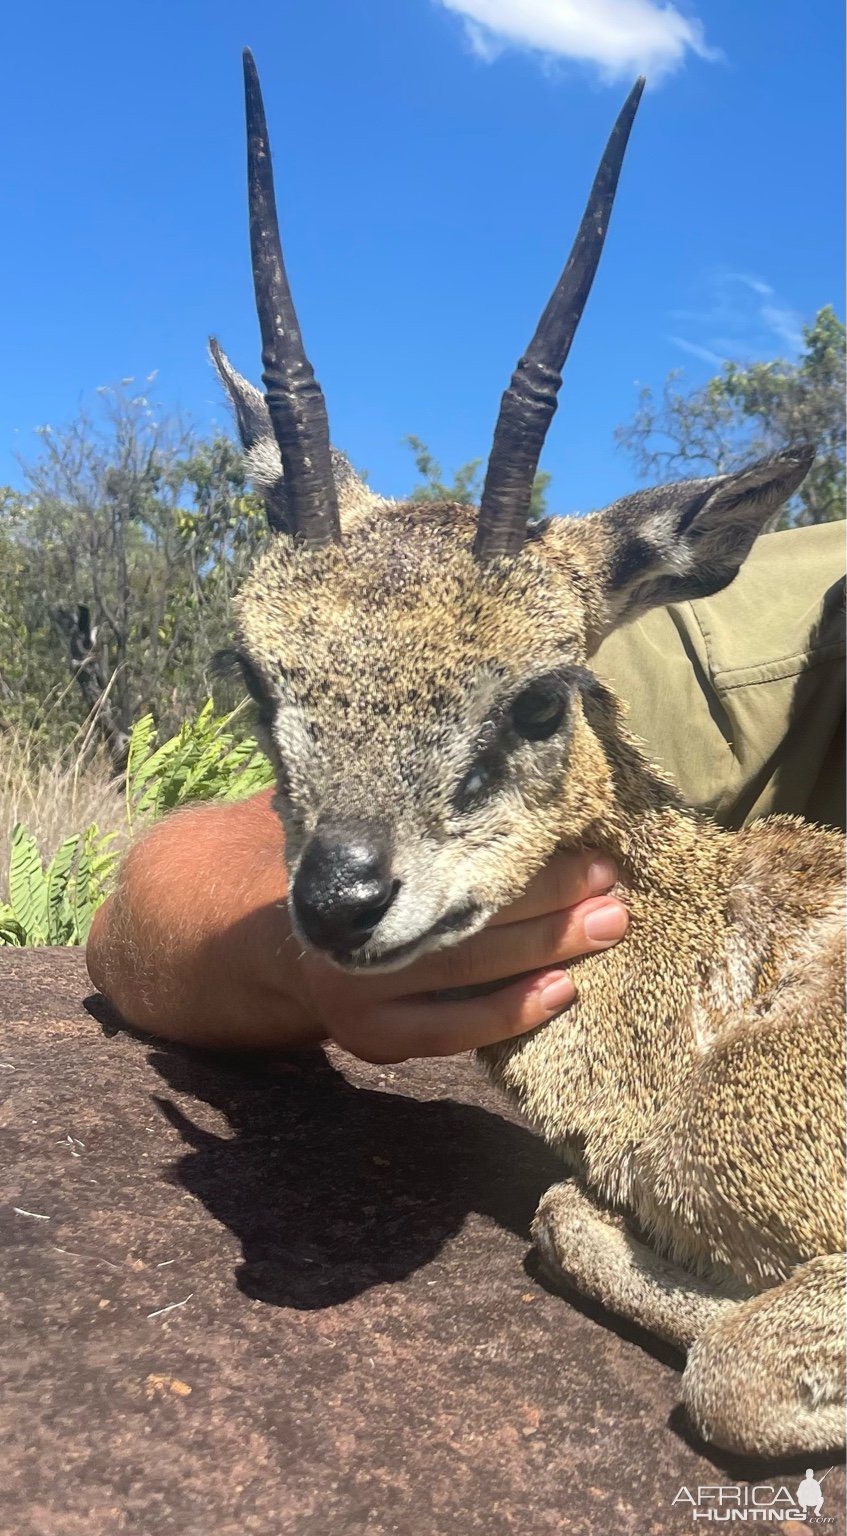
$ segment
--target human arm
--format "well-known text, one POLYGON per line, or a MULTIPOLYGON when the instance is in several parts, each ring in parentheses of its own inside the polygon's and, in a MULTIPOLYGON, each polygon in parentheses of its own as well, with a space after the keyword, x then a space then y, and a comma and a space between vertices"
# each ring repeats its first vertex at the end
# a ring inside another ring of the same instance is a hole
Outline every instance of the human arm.
POLYGON ((283 829, 271 805, 271 790, 246 801, 187 809, 160 822, 126 855, 116 892, 96 914, 86 951, 90 978, 131 1025, 197 1046, 288 1049, 330 1038, 373 1062, 460 1051, 534 1028, 571 1001, 575 990, 563 967, 578 954, 607 947, 612 938, 591 938, 592 917, 611 912, 620 938, 628 921, 623 906, 601 895, 614 881, 612 868, 592 872, 592 854, 559 854, 515 906, 497 915, 491 926, 458 946, 425 956, 403 971, 358 977, 339 971, 315 954, 303 954, 287 922, 283 829), (522 978, 489 994, 454 1002, 435 999, 433 993, 495 982, 518 975, 522 978))

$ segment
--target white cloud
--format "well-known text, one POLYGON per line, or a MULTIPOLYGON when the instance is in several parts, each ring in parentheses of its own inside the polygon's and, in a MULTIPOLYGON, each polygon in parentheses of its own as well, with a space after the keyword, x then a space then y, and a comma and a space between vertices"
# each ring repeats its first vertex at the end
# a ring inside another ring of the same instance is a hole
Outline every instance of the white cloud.
POLYGON ((802 318, 797 312, 789 308, 771 304, 766 304, 761 307, 760 316, 763 323, 792 353, 799 351, 803 345, 802 318))
POLYGON ((672 334, 668 339, 676 346, 690 355, 714 367, 721 368, 724 361, 724 356, 706 347, 672 334))
POLYGON ((752 291, 764 297, 772 297, 774 292, 773 287, 762 279, 748 273, 732 272, 726 272, 723 279, 729 283, 739 283, 746 286, 752 291))
POLYGON ((791 360, 796 358, 803 346, 803 316, 787 304, 770 283, 758 275, 734 271, 719 271, 711 275, 707 283, 707 303, 699 310, 671 311, 671 318, 677 322, 684 321, 686 329, 693 328, 694 335, 681 336, 678 332, 668 337, 672 344, 711 366, 720 366, 727 358, 744 363, 769 360, 779 355, 791 360))
POLYGON ((655 0, 435 0, 463 18, 469 44, 478 56, 489 62, 507 46, 532 50, 548 57, 565 58, 597 67, 605 81, 613 81, 644 72, 652 83, 681 66, 689 52, 710 60, 720 55, 706 45, 702 24, 696 17, 685 17, 674 5, 655 0))

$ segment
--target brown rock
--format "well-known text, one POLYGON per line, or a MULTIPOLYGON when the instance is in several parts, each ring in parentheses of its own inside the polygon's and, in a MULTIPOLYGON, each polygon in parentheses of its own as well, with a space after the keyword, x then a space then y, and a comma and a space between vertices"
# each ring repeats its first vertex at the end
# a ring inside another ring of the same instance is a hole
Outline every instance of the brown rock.
MULTIPOLYGON (((372 1068, 334 1051, 281 1058, 217 1058, 139 1039, 116 1027, 90 989, 79 951, 0 952, 0 995, 4 1103, 3 1277, 0 1429, 4 1448, 0 1524, 3 1536, 172 1536, 496 1536, 510 1532, 679 1532, 703 1527, 675 1497, 680 1488, 753 1480, 796 1487, 804 1466, 751 1466, 689 1442, 676 1406, 679 1360, 658 1344, 533 1282, 527 1233, 537 1197, 560 1174, 554 1158, 509 1112, 468 1058, 372 1068)), ((844 1483, 840 1467, 824 1484, 830 1532, 841 1532, 844 1483)))

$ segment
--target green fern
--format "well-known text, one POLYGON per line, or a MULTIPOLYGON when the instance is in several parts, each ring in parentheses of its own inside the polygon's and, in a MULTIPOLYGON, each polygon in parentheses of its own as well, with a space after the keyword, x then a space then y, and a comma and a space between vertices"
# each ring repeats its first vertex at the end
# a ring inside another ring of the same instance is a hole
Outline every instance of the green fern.
POLYGON ((47 943, 47 884, 35 838, 18 822, 12 832, 9 874, 9 898, 14 917, 26 934, 28 943, 41 944, 47 943))
POLYGON ((70 897, 74 874, 74 866, 82 835, 75 834, 63 841, 53 858, 46 873, 47 920, 47 944, 59 945, 77 942, 75 913, 70 897))
POLYGON ((48 865, 44 868, 33 837, 18 823, 12 833, 9 873, 9 903, 0 904, 0 945, 30 946, 37 945, 77 945, 86 941, 96 908, 106 896, 119 856, 110 846, 117 834, 102 835, 94 823, 83 833, 65 839, 48 865))
MULTIPOLYGON (((210 699, 193 721, 187 721, 176 735, 158 746, 153 716, 144 717, 133 726, 129 747, 125 792, 127 828, 130 835, 169 811, 183 805, 207 801, 243 799, 273 782, 273 771, 253 739, 239 740, 230 728, 242 709, 217 717, 210 699)), ((0 946, 76 945, 85 943, 96 910, 112 889, 121 854, 113 845, 119 834, 102 834, 95 824, 66 838, 45 868, 32 835, 20 823, 13 830, 8 880, 9 902, 0 904, 0 946)))
POLYGON ((15 916, 14 911, 10 905, 5 903, 0 903, 0 946, 8 946, 23 947, 26 943, 26 932, 15 916))
POLYGON ((129 828, 133 830, 136 822, 154 819, 179 806, 214 800, 237 800, 257 791, 273 782, 272 769, 253 739, 238 740, 230 728, 241 709, 224 716, 214 716, 212 700, 208 700, 194 720, 184 723, 178 734, 158 747, 151 717, 145 717, 133 728, 129 752, 126 795, 129 828))

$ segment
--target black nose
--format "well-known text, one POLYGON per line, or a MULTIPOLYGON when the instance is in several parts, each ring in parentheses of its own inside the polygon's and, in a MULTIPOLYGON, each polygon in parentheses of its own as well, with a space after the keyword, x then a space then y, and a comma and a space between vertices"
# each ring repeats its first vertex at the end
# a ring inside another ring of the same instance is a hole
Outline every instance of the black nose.
POLYGON ((390 856, 385 844, 363 834, 353 837, 323 832, 314 835, 306 846, 292 889, 292 901, 299 924, 307 938, 315 947, 336 952, 351 952, 364 945, 394 900, 400 883, 392 878, 390 856))

